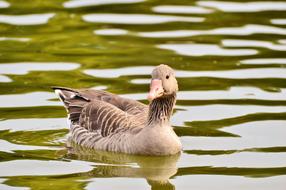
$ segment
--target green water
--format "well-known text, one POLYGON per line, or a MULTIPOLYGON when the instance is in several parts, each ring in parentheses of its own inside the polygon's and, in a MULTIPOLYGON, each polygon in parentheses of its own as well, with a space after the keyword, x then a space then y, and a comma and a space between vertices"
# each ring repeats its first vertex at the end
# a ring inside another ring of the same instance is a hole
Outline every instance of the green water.
POLYGON ((71 1, 33 0, 0 0, 0 189, 151 189, 175 189, 179 190, 196 189, 257 189, 262 190, 285 189, 286 182, 286 1, 252 1, 234 0, 230 1, 156 0, 75 0, 71 1), (147 103, 146 99, 152 67, 159 64, 168 64, 176 70, 180 90, 172 121, 175 131, 180 137, 184 148, 182 154, 169 157, 143 157, 84 150, 80 146, 69 149, 65 148, 68 129, 65 111, 49 86, 64 86, 76 88, 93 88, 102 89, 147 103))

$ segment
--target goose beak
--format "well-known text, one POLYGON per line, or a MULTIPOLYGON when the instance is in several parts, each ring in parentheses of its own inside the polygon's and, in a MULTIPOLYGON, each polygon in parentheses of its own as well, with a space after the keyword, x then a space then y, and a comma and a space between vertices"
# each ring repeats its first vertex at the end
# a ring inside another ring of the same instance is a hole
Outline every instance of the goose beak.
POLYGON ((157 98, 162 96, 164 92, 163 85, 162 86, 162 81, 158 79, 152 79, 150 86, 150 90, 148 95, 147 97, 149 101, 151 101, 157 98))

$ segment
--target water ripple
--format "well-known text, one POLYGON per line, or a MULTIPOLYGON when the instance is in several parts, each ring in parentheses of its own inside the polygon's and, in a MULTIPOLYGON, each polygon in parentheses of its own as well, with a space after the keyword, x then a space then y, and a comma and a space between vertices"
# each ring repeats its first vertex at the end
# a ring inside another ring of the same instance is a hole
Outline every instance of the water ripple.
MULTIPOLYGON (((180 78, 191 77, 215 77, 219 78, 240 79, 248 79, 271 78, 277 78, 286 79, 286 68, 252 68, 250 69, 239 69, 231 70, 209 71, 190 71, 176 70, 176 77, 180 78)), ((151 72, 154 67, 148 67, 131 67, 112 69, 92 69, 84 70, 83 72, 88 75, 101 78, 116 78, 122 76, 142 75, 149 76, 151 72)))
POLYGON ((249 167, 262 168, 279 167, 285 165, 286 165, 286 153, 265 153, 243 152, 238 152, 240 153, 236 153, 229 155, 218 155, 214 156, 204 155, 192 155, 186 154, 182 155, 181 160, 181 162, 190 162, 193 167, 201 166, 224 167, 242 167, 244 168, 249 167))
POLYGON ((0 15, 0 23, 4 23, 14 25, 39 25, 48 23, 48 20, 52 18, 56 14, 52 13, 46 13, 44 14, 38 14, 20 15, 0 15))
POLYGON ((217 189, 226 189, 239 190, 243 183, 243 188, 249 190, 267 190, 272 189, 273 186, 277 190, 284 190, 286 176, 282 174, 277 174, 282 176, 269 177, 267 174, 263 175, 260 171, 264 171, 269 170, 269 168, 257 169, 259 172, 250 172, 256 168, 252 168, 249 169, 245 168, 215 168, 205 169, 208 171, 202 171, 204 167, 195 168, 190 167, 188 168, 182 169, 183 173, 189 173, 183 171, 190 170, 189 175, 185 174, 187 176, 177 176, 175 181, 174 179, 174 184, 177 189, 198 189, 202 190, 217 189), (244 173, 244 176, 237 176, 238 173, 244 173), (202 182, 202 177, 206 182, 202 182), (220 171, 225 170, 225 173, 220 171), (222 175, 226 175, 223 178, 222 175), (259 177, 265 177, 263 178, 257 178, 259 177), (209 170, 214 170, 213 172, 209 170), (248 173, 253 173, 249 175, 248 173))
POLYGON ((157 46, 158 48, 170 50, 175 51, 177 54, 189 56, 212 56, 210 55, 217 56, 243 56, 254 55, 258 53, 258 51, 253 49, 226 49, 222 48, 218 45, 210 44, 162 44, 157 46))
POLYGON ((4 95, 0 95, 0 107, 26 107, 45 106, 52 106, 61 105, 61 103, 59 102, 53 101, 49 101, 49 99, 57 98, 57 97, 54 93, 48 92, 30 92, 32 93, 22 94, 4 95))
POLYGON ((251 12, 270 11, 282 11, 286 10, 286 2, 278 1, 264 1, 246 2, 242 2, 214 1, 198 1, 197 4, 201 6, 203 6, 215 8, 225 12, 251 12))
POLYGON ((249 40, 230 39, 225 39, 223 40, 222 41, 222 45, 225 47, 253 47, 262 48, 266 48, 277 51, 286 51, 286 45, 275 44, 272 42, 267 41, 249 40))
POLYGON ((1 0, 0 3, 0 8, 8 8, 10 5, 8 2, 4 1, 1 0))
POLYGON ((274 78, 278 78, 285 79, 286 77, 286 69, 284 68, 255 68, 253 69, 238 69, 234 70, 214 71, 207 71, 187 72, 181 72, 179 75, 182 77, 215 77, 220 78, 239 79, 249 79, 274 78))
POLYGON ((103 23, 124 24, 139 24, 137 25, 146 24, 155 24, 171 22, 203 22, 205 18, 199 17, 188 17, 178 16, 158 15, 137 14, 89 14, 83 16, 83 20, 87 22, 99 23, 103 23))
POLYGON ((4 183, 8 182, 7 181, 7 179, 1 179, 0 177, 0 181, 1 185, 0 183, 0 189, 11 190, 30 190, 30 188, 26 187, 18 187, 10 186, 4 183))
POLYGON ((282 25, 286 25, 286 19, 271 19, 271 23, 273 24, 282 25))
POLYGON ((138 33, 139 36, 153 38, 168 38, 168 37, 172 38, 185 37, 203 35, 225 35, 242 36, 246 36, 254 34, 269 34, 286 35, 286 29, 272 26, 264 25, 251 24, 247 24, 247 25, 239 27, 230 27, 220 28, 208 30, 180 30, 166 31, 146 32, 142 32, 138 33))
POLYGON ((151 9, 155 12, 162 13, 168 13, 185 14, 208 14, 213 12, 213 10, 211 9, 206 8, 202 7, 194 6, 186 6, 180 5, 182 6, 176 5, 162 5, 154 7, 151 9))
POLYGON ((177 106, 177 110, 174 114, 172 118, 172 121, 175 126, 185 126, 185 122, 190 121, 205 121, 220 120, 228 118, 240 117, 245 116, 251 114, 256 114, 258 109, 260 114, 261 113, 281 113, 285 112, 286 106, 268 106, 246 105, 227 105, 217 104, 211 105, 210 103, 210 105, 188 106, 177 106))
POLYGON ((110 29, 102 29, 96 30, 95 29, 94 34, 99 35, 113 36, 124 35, 128 34, 128 31, 127 30, 119 29, 112 28, 110 29))
POLYGON ((286 89, 280 89, 280 92, 267 92, 262 90, 258 88, 248 87, 231 87, 230 89, 226 90, 218 90, 198 91, 182 91, 178 93, 178 99, 181 100, 218 100, 220 99, 225 100, 230 99, 234 100, 241 99, 246 99, 267 100, 286 100, 286 89))
POLYGON ((113 69, 88 69, 83 71, 85 74, 96 77, 109 78, 117 78, 121 76, 134 75, 150 75, 151 72, 154 67, 142 66, 144 67, 129 67, 113 69))
MULTIPOLYGON (((258 88, 250 87, 230 87, 229 89, 225 90, 212 90, 198 91, 194 90, 190 91, 179 91, 177 95, 178 100, 234 100, 245 99, 266 100, 279 100, 283 101, 286 100, 286 89, 282 89, 281 88, 279 92, 267 92, 262 90, 258 88)), ((121 94, 122 97, 130 98, 138 100, 142 100, 146 99, 146 93, 136 93, 132 94, 121 94)), ((142 82, 142 84, 148 84, 150 83, 150 79, 146 79, 145 83, 142 82)))
POLYGON ((28 42, 32 40, 30 38, 26 38, 12 37, 0 37, 0 41, 13 41, 24 42, 28 42))
POLYGON ((57 150, 61 149, 59 147, 45 146, 38 146, 28 145, 24 145, 14 144, 9 142, 5 140, 0 139, 0 152, 3 152, 12 153, 17 150, 57 150))
POLYGON ((88 162, 76 161, 72 161, 68 162, 62 161, 50 161, 30 160, 16 160, 12 161, 0 162, 0 176, 31 176, 38 175, 36 176, 58 175, 70 174, 84 172, 90 171, 94 168, 87 163, 88 162))
MULTIPOLYGON (((8 74, 19 75, 23 75, 27 74, 32 71, 65 71, 72 70, 76 69, 80 67, 80 65, 76 63, 67 63, 59 62, 55 63, 51 62, 50 63, 46 62, 23 62, 21 63, 1 63, 0 66, 0 74, 8 74)), ((1 82, 10 82, 13 81, 9 78, 5 76, 1 76, 0 81, 1 82)))
POLYGON ((240 61, 241 64, 252 65, 256 64, 261 65, 276 64, 286 64, 286 58, 259 58, 255 59, 248 59, 240 61))
POLYGON ((237 134, 241 137, 239 138, 228 138, 218 137, 214 138, 208 137, 183 137, 181 138, 185 145, 184 149, 201 150, 232 150, 234 149, 239 150, 258 147, 276 147, 285 146, 285 136, 284 138, 285 130, 285 121, 267 120, 269 121, 257 121, 234 125, 230 127, 224 128, 221 130, 237 134))
POLYGON ((12 82, 12 81, 9 77, 1 75, 0 76, 0 82, 5 82, 3 83, 12 82))
POLYGON ((63 6, 66 8, 77 8, 91 6, 105 5, 112 4, 129 4, 143 2, 146 0, 95 0, 97 1, 91 0, 72 0, 64 2, 63 6))
POLYGON ((0 129, 3 130, 9 130, 10 132, 21 131, 34 131, 53 130, 66 129, 68 128, 67 123, 67 119, 65 118, 52 118, 44 119, 46 118, 43 118, 39 119, 15 119, 0 121, 0 129))
POLYGON ((279 42, 277 43, 284 44, 286 45, 286 39, 281 39, 277 41, 279 42))

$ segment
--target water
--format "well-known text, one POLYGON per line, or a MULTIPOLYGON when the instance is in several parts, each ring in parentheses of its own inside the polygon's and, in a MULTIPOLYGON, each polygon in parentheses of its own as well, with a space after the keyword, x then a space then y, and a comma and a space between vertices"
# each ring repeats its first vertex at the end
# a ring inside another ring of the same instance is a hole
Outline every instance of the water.
POLYGON ((286 53, 286 1, 245 1, 241 0, 225 1, 182 0, 178 1, 163 0, 89 0, 51 1, 31 0, 27 1, 1 0, 0 7, 0 189, 152 189, 257 189, 262 190, 285 189, 286 183, 286 53), (132 156, 95 151, 88 151, 79 147, 72 149, 65 148, 66 138, 68 131, 65 111, 49 86, 66 86, 76 88, 93 88, 106 90, 147 103, 146 99, 149 83, 150 73, 154 66, 162 63, 171 65, 176 71, 180 89, 172 123, 184 146, 182 154, 169 157, 152 157, 132 156))

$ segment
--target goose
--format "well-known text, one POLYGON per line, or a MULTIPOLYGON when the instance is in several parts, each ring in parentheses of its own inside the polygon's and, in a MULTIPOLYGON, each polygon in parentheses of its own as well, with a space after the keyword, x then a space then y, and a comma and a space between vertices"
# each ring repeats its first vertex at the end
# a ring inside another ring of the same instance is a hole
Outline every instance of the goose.
POLYGON ((174 71, 171 67, 162 64, 154 68, 151 75, 150 91, 148 95, 149 105, 146 105, 138 101, 122 97, 102 90, 88 89, 83 89, 79 90, 63 87, 52 87, 63 103, 68 113, 68 118, 70 125, 69 139, 76 144, 86 148, 104 151, 123 153, 129 154, 159 156, 173 155, 181 152, 182 145, 178 137, 171 126, 170 120, 176 100, 176 94, 178 90, 178 85, 174 71))

